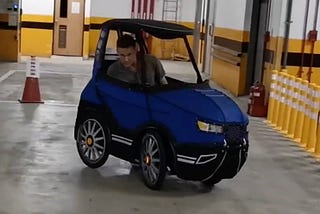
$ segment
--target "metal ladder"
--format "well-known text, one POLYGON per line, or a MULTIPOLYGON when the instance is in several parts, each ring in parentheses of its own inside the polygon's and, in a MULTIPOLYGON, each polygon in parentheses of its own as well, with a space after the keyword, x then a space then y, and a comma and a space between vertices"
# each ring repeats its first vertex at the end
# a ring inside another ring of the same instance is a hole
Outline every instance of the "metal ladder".
MULTIPOLYGON (((177 23, 178 19, 179 0, 163 0, 162 19, 164 21, 177 23)), ((175 52, 176 46, 176 42, 173 40, 161 40, 161 58, 164 59, 174 59, 175 52)))
POLYGON ((163 21, 176 22, 177 22, 178 16, 178 12, 179 0, 164 0, 163 2, 162 19, 163 21))

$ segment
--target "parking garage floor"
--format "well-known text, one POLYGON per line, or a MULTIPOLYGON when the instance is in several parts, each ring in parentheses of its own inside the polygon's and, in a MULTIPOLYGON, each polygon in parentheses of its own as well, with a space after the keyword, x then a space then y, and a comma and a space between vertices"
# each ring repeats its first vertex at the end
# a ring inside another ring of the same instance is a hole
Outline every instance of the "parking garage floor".
MULTIPOLYGON (((126 162, 111 156, 104 166, 95 170, 87 168, 80 160, 73 137, 73 130, 80 93, 91 75, 92 61, 77 61, 45 60, 40 65, 40 90, 44 104, 21 104, 17 101, 22 96, 26 72, 26 63, 0 63, 0 214, 41 213, 75 213, 131 213, 206 214, 210 213, 223 214, 320 214, 320 163, 297 145, 268 127, 262 118, 250 117, 249 132, 250 146, 248 160, 238 175, 232 179, 222 181, 210 190, 195 182, 184 181, 172 176, 168 176, 161 191, 153 191, 145 187, 140 178, 139 171, 126 162)), ((181 74, 176 68, 186 66, 182 63, 164 62, 165 68, 170 75, 179 75, 184 78, 190 78, 189 74, 181 74)), ((245 110, 247 101, 246 97, 232 98, 245 110)))

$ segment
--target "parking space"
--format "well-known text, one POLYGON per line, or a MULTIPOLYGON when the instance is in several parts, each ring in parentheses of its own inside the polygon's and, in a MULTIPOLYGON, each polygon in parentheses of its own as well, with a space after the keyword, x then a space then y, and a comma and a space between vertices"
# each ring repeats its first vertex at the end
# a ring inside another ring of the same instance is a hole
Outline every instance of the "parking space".
MULTIPOLYGON (((313 214, 320 213, 320 164, 313 157, 266 125, 263 118, 250 117, 249 134, 250 146, 248 159, 243 168, 235 178, 218 183, 212 190, 206 188, 197 182, 184 181, 172 176, 168 176, 161 191, 152 191, 145 187, 140 178, 138 169, 132 168, 130 164, 114 157, 110 157, 104 166, 95 170, 87 168, 82 162, 77 154, 75 142, 73 138, 73 131, 79 97, 82 89, 90 77, 92 64, 88 62, 84 63, 67 63, 45 62, 41 64, 40 85, 41 94, 44 104, 21 104, 16 101, 22 96, 25 78, 25 64, 0 64, 0 206, 0 213, 146 213, 180 213, 189 214, 220 213, 267 214, 271 213, 292 214, 313 214)), ((179 63, 163 62, 169 75, 183 75, 176 70, 187 65, 179 63)), ((246 104, 245 98, 233 98, 244 108, 246 104)), ((186 66, 183 79, 193 79, 186 66)))

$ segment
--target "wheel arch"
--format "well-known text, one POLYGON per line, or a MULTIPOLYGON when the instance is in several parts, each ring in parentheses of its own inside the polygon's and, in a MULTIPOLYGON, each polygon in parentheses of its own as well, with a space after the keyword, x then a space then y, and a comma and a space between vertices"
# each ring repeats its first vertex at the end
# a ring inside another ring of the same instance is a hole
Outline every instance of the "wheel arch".
POLYGON ((95 114, 99 116, 102 121, 100 122, 104 123, 102 124, 108 126, 110 129, 114 127, 109 127, 114 123, 110 122, 106 122, 108 121, 112 121, 113 119, 111 112, 106 106, 95 104, 82 100, 81 100, 78 106, 78 108, 76 120, 74 130, 74 139, 76 139, 77 135, 77 131, 79 127, 79 126, 86 118, 88 114, 95 114), (108 118, 107 120, 104 118, 108 118))

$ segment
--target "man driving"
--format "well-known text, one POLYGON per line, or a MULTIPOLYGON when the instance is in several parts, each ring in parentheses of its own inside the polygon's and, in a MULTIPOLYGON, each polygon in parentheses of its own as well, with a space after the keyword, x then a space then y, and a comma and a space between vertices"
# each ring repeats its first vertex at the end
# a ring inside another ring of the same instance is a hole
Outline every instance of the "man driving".
POLYGON ((117 43, 117 52, 119 56, 119 60, 111 65, 108 69, 107 74, 112 77, 129 83, 135 83, 140 84, 144 83, 147 85, 153 86, 157 84, 167 84, 165 77, 165 72, 163 67, 160 61, 155 56, 148 54, 140 54, 138 51, 139 48, 136 42, 132 36, 128 34, 126 34, 118 38, 117 43), (145 71, 145 76, 143 76, 143 71, 145 71))

